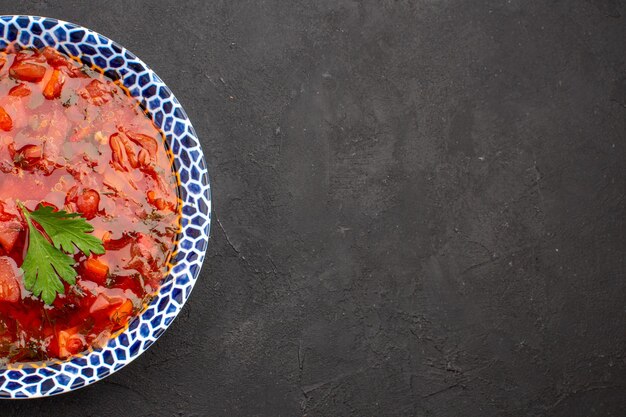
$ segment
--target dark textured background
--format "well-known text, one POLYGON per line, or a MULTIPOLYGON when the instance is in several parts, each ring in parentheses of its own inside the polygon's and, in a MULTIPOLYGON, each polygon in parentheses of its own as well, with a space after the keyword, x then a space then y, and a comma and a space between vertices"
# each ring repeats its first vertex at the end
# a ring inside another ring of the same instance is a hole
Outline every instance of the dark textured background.
POLYGON ((71 394, 45 400, 0 403, 1 416, 478 416, 626 416, 626 202, 626 29, 624 0, 552 1, 237 1, 223 1, 63 1, 0 1, 2 14, 39 14, 73 21, 109 36, 140 56, 168 83, 188 112, 203 143, 212 178, 215 211, 212 238, 201 277, 185 309, 162 339, 136 362, 103 381, 71 394))

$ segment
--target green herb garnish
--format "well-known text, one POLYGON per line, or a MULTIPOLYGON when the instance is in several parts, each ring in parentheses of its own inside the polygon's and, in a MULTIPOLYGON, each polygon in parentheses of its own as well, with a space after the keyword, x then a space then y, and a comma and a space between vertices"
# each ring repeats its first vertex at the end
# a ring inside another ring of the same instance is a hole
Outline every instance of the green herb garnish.
POLYGON ((71 256, 75 251, 75 246, 88 257, 91 253, 100 254, 105 253, 102 241, 89 234, 94 228, 82 217, 76 213, 68 213, 62 210, 55 212, 52 207, 40 205, 35 211, 29 212, 23 204, 18 201, 18 206, 27 222, 29 229, 29 242, 26 256, 22 265, 25 288, 32 292, 35 296, 40 297, 47 304, 51 304, 59 293, 64 293, 64 287, 61 279, 70 284, 74 284, 77 274, 73 266, 75 262, 71 256), (33 224, 33 220, 47 233, 47 239, 33 224))

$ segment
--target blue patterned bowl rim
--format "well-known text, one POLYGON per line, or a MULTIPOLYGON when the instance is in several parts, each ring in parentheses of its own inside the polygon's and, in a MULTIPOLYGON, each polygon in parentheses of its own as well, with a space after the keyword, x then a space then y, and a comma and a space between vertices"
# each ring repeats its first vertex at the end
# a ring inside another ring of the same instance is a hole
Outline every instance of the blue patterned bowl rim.
POLYGON ((108 77, 120 80, 134 98, 139 100, 164 134, 169 149, 173 152, 175 168, 180 178, 179 194, 182 201, 182 227, 171 269, 156 296, 142 313, 118 336, 110 340, 106 346, 63 361, 54 361, 43 363, 12 364, 0 369, 0 398, 33 398, 49 396, 72 391, 93 383, 124 367, 147 349, 160 337, 183 307, 191 292, 199 274, 207 250, 211 219, 211 200, 208 174, 200 142, 184 110, 169 88, 145 63, 119 44, 96 32, 76 24, 46 17, 19 15, 0 16, 0 49, 4 49, 9 43, 16 43, 24 47, 37 47, 51 46, 69 55, 77 57, 86 64, 100 67, 108 77))

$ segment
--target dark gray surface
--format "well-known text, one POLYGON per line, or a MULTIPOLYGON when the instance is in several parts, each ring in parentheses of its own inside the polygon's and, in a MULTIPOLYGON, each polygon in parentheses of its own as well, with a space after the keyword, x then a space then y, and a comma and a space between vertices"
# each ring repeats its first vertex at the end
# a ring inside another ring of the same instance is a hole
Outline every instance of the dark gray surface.
POLYGON ((573 1, 361 1, 88 2, 2 1, 1 13, 39 14, 73 21, 107 35, 139 55, 166 81, 186 108, 202 140, 212 176, 216 219, 206 262, 194 293, 179 318, 155 346, 131 365, 96 385, 55 399, 1 403, 1 416, 410 416, 626 416, 626 295, 625 264, 626 118, 625 9, 623 0, 573 1))

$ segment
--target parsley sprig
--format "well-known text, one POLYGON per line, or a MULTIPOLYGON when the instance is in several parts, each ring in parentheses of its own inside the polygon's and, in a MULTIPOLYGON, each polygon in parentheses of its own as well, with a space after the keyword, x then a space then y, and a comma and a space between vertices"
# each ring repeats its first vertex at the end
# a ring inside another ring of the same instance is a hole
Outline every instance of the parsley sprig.
POLYGON ((31 212, 19 201, 18 206, 27 222, 29 230, 29 242, 27 252, 22 265, 24 272, 24 287, 40 298, 47 304, 51 304, 58 294, 64 293, 64 287, 61 279, 70 284, 74 284, 77 274, 73 266, 75 262, 71 256, 75 253, 75 246, 88 257, 91 253, 104 254, 103 242, 89 233, 93 231, 93 227, 82 217, 76 213, 69 213, 63 210, 54 211, 52 207, 39 205, 35 211, 31 212), (46 232, 47 238, 35 227, 34 221, 46 232))

